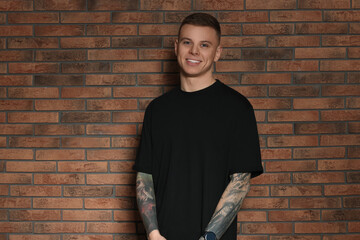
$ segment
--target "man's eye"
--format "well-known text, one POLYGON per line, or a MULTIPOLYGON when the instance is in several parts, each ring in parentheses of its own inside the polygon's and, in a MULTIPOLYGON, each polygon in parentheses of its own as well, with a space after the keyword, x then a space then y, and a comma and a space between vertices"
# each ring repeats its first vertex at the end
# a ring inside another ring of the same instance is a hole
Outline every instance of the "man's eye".
POLYGON ((209 47, 209 45, 205 43, 200 45, 202 46, 200 47, 206 47, 204 48, 209 47))
POLYGON ((190 44, 190 41, 183 41, 183 44, 187 45, 190 44))

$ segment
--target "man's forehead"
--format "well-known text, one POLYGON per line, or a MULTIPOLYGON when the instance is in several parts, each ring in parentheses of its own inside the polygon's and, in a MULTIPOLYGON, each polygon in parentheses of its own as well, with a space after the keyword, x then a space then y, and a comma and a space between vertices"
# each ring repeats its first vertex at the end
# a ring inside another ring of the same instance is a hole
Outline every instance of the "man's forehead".
POLYGON ((214 37, 217 39, 219 39, 216 30, 209 26, 199 26, 190 24, 187 24, 183 25, 179 33, 178 39, 184 39, 182 38, 192 39, 198 32, 200 30, 209 34, 203 35, 201 36, 202 40, 200 41, 210 41, 210 43, 212 39, 210 38, 214 37), (195 32, 191 30, 195 30, 196 28, 196 32, 195 32))

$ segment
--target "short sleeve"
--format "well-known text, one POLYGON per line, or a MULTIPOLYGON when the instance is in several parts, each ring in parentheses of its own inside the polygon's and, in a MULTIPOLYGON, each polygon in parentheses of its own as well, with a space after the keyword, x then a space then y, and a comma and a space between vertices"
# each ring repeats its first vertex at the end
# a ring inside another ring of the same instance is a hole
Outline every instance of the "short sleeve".
POLYGON ((229 154, 230 167, 229 170, 230 174, 239 173, 251 173, 251 178, 255 177, 263 173, 263 168, 261 162, 261 157, 259 139, 256 121, 253 108, 250 103, 244 98, 244 103, 240 105, 239 109, 235 110, 237 111, 236 117, 234 125, 234 134, 232 134, 233 138, 229 140, 231 140, 229 154))
POLYGON ((151 118, 151 102, 146 109, 145 113, 144 118, 141 136, 140 143, 138 149, 137 154, 133 168, 135 171, 147 173, 151 174, 152 172, 152 149, 151 118))

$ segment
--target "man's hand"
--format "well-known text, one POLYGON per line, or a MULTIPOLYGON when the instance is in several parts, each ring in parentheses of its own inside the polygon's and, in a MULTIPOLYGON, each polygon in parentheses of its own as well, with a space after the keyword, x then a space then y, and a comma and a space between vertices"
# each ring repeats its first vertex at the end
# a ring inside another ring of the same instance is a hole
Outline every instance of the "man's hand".
POLYGON ((166 240, 166 238, 165 238, 160 234, 159 230, 156 229, 156 230, 151 231, 151 232, 148 237, 149 240, 166 240))

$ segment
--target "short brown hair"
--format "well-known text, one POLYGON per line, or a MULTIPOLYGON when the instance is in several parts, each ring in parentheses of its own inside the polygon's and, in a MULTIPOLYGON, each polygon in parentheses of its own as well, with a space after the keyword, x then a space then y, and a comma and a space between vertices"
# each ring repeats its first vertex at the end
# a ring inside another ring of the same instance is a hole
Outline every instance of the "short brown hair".
POLYGON ((220 24, 216 18, 209 14, 203 13, 193 13, 185 18, 182 22, 179 29, 178 36, 179 38, 182 27, 187 24, 198 26, 204 26, 213 28, 215 30, 218 37, 220 43, 221 31, 220 24))

